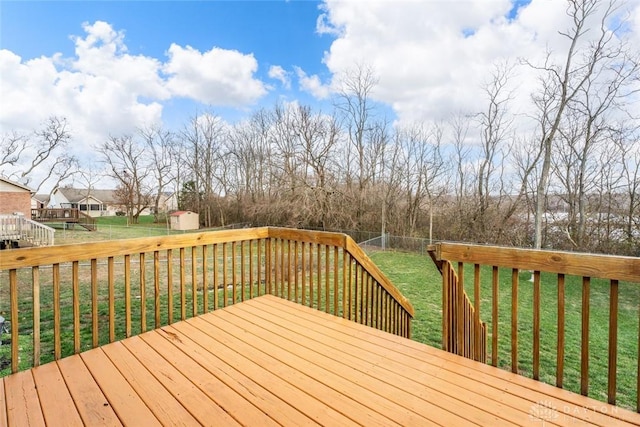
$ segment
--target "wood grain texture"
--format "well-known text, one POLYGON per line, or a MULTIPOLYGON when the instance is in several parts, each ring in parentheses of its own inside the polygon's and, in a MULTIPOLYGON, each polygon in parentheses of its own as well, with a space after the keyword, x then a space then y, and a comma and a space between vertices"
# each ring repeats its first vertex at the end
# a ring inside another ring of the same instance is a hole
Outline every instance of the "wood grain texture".
POLYGON ((474 263, 527 270, 533 270, 571 275, 635 282, 640 282, 640 258, 636 257, 613 256, 542 250, 524 249, 490 246, 471 245, 451 243, 441 243, 436 245, 436 256, 437 260, 461 261, 467 263, 474 263))

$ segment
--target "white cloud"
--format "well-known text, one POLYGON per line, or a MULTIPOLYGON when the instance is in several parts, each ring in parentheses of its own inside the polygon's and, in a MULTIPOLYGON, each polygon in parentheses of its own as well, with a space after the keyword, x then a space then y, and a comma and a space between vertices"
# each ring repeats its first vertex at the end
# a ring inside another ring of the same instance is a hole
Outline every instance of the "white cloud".
POLYGON ((234 50, 215 48, 203 53, 189 46, 183 47, 172 43, 168 51, 169 60, 162 70, 170 76, 166 84, 173 94, 194 99, 204 103, 215 105, 240 106, 252 103, 267 93, 267 87, 253 76, 259 66, 251 53, 246 55, 234 50))
POLYGON ((318 99, 324 99, 328 98, 331 92, 330 86, 321 82, 319 76, 315 75, 310 76, 305 73, 300 67, 293 67, 298 77, 300 88, 304 91, 312 95, 318 99))
MULTIPOLYGON (((380 80, 375 92, 375 98, 392 106, 402 121, 410 122, 433 119, 443 119, 458 111, 476 112, 486 104, 481 87, 490 79, 494 64, 508 60, 516 64, 519 58, 526 58, 535 64, 540 64, 549 50, 554 59, 566 50, 567 40, 558 33, 570 26, 570 20, 565 13, 566 3, 558 0, 533 0, 528 5, 521 7, 515 17, 508 16, 513 6, 511 0, 420 1, 412 0, 382 1, 358 1, 326 0, 323 6, 325 15, 317 24, 316 32, 336 34, 336 38, 323 59, 334 80, 357 63, 370 65, 380 80)), ((536 84, 534 72, 530 67, 519 66, 511 84, 518 89, 512 107, 519 112, 531 105, 529 96, 536 84)), ((630 0, 638 14, 640 1, 630 0)), ((311 89, 316 81, 304 81, 311 89)), ((640 20, 636 15, 636 34, 640 20)), ((595 28, 589 35, 596 33, 595 28)))
POLYGON ((285 69, 278 65, 274 65, 269 68, 268 75, 271 78, 280 81, 284 88, 290 89, 291 85, 291 81, 289 75, 289 73, 284 70, 285 69))
POLYGON ((82 147, 103 141, 108 135, 132 132, 139 127, 162 121, 163 102, 175 96, 185 97, 216 106, 241 106, 252 103, 267 92, 266 85, 253 77, 257 69, 255 57, 235 51, 214 48, 202 54, 191 47, 183 47, 173 44, 169 48, 167 62, 148 56, 130 54, 125 43, 124 31, 116 31, 109 23, 98 21, 92 24, 83 24, 84 36, 71 37, 75 47, 75 56, 64 59, 60 54, 25 60, 9 50, 0 50, 0 96, 4 105, 0 112, 0 132, 35 130, 45 119, 53 115, 67 117, 77 139, 83 141, 82 147))

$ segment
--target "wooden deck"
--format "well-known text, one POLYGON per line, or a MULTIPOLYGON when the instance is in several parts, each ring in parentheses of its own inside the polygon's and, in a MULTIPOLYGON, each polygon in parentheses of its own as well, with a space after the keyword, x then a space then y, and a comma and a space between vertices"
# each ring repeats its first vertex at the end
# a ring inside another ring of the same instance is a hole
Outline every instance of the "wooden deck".
POLYGON ((49 425, 172 425, 247 425, 416 426, 436 424, 445 425, 640 425, 640 415, 405 339, 267 295, 185 321, 3 378, 0 390, 0 426, 49 425))

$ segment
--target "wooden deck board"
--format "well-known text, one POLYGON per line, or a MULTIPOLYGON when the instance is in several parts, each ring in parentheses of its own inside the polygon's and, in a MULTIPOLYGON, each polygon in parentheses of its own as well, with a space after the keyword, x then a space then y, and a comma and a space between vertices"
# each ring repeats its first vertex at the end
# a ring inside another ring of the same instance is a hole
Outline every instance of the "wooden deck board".
MULTIPOLYGON (((341 358, 358 357, 363 354, 368 355, 355 361, 361 368, 370 365, 373 369, 380 366, 402 377, 408 378, 418 383, 407 390, 416 390, 433 389, 460 401, 452 407, 466 411, 465 406, 471 405, 500 417, 512 424, 522 420, 523 414, 527 414, 536 402, 522 397, 520 393, 528 393, 527 389, 519 389, 514 393, 508 391, 512 383, 491 378, 485 382, 476 381, 472 371, 462 375, 449 370, 449 365, 444 369, 442 359, 437 358, 435 363, 426 358, 417 369, 415 359, 399 352, 367 341, 361 341, 361 347, 354 346, 352 336, 345 332, 343 328, 337 330, 329 327, 333 325, 319 323, 311 316, 307 319, 297 310, 289 310, 286 305, 280 309, 271 305, 261 304, 259 314, 264 320, 283 327, 291 332, 287 335, 296 336, 299 343, 306 337, 313 336, 315 341, 322 342, 325 346, 319 350, 330 354, 339 354, 341 358), (469 378, 475 380, 470 383, 469 378)), ((572 425, 581 424, 580 418, 569 414, 549 424, 572 425)), ((610 417, 601 416, 600 420, 606 424, 610 417)), ((244 305, 241 311, 249 313, 248 305, 244 305)), ((539 395, 539 401, 546 399, 547 395, 539 395)), ((593 413, 593 418, 598 418, 601 414, 593 413)), ((465 417, 472 416, 465 412, 465 417)), ((438 402, 444 402, 438 397, 438 402)))
POLYGON ((83 425, 82 420, 77 412, 72 396, 64 384, 64 380, 60 371, 56 363, 50 363, 34 368, 32 371, 33 376, 44 417, 47 426, 51 426, 70 427, 83 425))
POLYGON ((640 415, 560 389, 271 296, 263 296, 166 327, 0 379, 0 426, 45 425, 279 425, 288 426, 341 425, 542 425, 640 425, 640 415))

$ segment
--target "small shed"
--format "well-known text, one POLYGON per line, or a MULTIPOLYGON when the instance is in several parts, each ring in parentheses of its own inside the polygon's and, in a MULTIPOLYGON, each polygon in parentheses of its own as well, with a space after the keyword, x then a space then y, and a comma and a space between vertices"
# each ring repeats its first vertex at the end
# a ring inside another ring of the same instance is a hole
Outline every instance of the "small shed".
POLYGON ((170 215, 171 229, 174 230, 192 230, 199 229, 199 214, 191 211, 176 211, 170 215))

